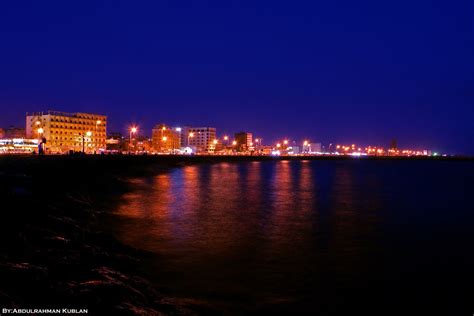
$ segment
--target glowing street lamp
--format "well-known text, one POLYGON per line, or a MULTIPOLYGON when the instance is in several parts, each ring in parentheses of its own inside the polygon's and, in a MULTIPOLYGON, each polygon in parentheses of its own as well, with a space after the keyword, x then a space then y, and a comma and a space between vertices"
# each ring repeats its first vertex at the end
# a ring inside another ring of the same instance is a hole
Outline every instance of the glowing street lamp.
POLYGON ((82 152, 85 153, 85 137, 89 137, 89 139, 92 135, 92 132, 90 131, 88 131, 82 134, 82 152))
POLYGON ((218 143, 218 141, 219 140, 215 139, 213 141, 213 147, 214 153, 216 151, 216 147, 218 143))
POLYGON ((37 129, 38 138, 39 140, 44 132, 44 129, 40 127, 40 128, 37 129))
POLYGON ((232 143, 233 146, 236 146, 237 144, 238 143, 234 140, 232 143))
POLYGON ((133 134, 137 133, 138 129, 136 126, 133 126, 130 130, 129 146, 129 154, 130 154, 132 142, 132 134, 133 134))
POLYGON ((281 146, 280 142, 279 144, 278 142, 276 145, 277 148, 280 148, 281 146))

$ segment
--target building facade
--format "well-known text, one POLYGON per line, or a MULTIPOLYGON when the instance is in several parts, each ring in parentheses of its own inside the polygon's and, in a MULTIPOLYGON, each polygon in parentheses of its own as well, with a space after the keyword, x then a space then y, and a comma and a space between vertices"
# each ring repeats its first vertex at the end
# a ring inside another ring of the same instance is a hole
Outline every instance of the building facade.
POLYGON ((304 144, 302 148, 304 150, 301 152, 309 154, 317 153, 321 153, 322 151, 322 144, 320 143, 306 143, 308 144, 304 144))
POLYGON ((0 154, 24 154, 36 152, 38 149, 39 140, 35 139, 13 138, 15 139, 0 139, 0 154))
POLYGON ((4 132, 4 138, 13 139, 25 138, 26 136, 25 128, 19 127, 9 126, 11 127, 6 128, 4 132))
POLYGON ((181 133, 182 139, 184 143, 183 146, 187 146, 195 148, 197 152, 214 152, 216 145, 213 140, 216 140, 216 128, 210 127, 184 127, 181 133))
POLYGON ((154 151, 163 153, 167 153, 172 152, 180 148, 181 141, 180 139, 181 129, 173 128, 164 124, 157 124, 152 130, 152 146, 154 151))
POLYGON ((70 151, 92 153, 98 153, 106 149, 106 141, 107 117, 103 115, 84 113, 69 113, 53 111, 46 111, 44 112, 27 113, 26 118, 26 136, 29 138, 42 139, 46 139, 46 147, 48 152, 55 153, 65 153, 70 151))
POLYGON ((236 142, 236 147, 238 151, 248 151, 253 145, 253 137, 252 133, 246 132, 239 132, 234 135, 234 138, 236 142))

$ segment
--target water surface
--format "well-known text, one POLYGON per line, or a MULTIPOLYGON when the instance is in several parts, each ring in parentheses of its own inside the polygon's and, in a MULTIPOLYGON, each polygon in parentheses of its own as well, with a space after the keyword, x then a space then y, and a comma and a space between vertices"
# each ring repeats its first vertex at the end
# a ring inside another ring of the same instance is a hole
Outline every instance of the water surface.
POLYGON ((115 230, 122 242, 157 254, 149 264, 148 272, 156 283, 174 296, 204 300, 231 314, 272 313, 340 314, 349 312, 372 311, 387 314, 392 311, 412 311, 468 310, 473 307, 473 235, 474 163, 441 161, 377 161, 351 160, 347 161, 284 161, 225 163, 183 166, 157 176, 131 180, 134 190, 123 197, 124 201, 117 211, 120 219, 115 230))

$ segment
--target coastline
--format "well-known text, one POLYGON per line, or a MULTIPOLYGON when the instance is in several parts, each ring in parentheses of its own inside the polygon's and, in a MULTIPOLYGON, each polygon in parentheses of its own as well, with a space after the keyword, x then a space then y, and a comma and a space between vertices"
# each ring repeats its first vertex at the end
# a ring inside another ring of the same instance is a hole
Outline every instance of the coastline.
POLYGON ((187 303, 183 304, 161 294, 138 270, 141 261, 151 254, 122 244, 109 233, 99 227, 100 218, 115 206, 120 195, 127 191, 126 178, 163 172, 177 164, 170 162, 159 164, 152 162, 133 164, 128 161, 95 157, 9 157, 0 160, 0 197, 3 205, 0 220, 3 225, 0 234, 0 307, 12 309, 87 309, 89 314, 95 315, 104 314, 206 314, 214 312, 204 307, 187 303))

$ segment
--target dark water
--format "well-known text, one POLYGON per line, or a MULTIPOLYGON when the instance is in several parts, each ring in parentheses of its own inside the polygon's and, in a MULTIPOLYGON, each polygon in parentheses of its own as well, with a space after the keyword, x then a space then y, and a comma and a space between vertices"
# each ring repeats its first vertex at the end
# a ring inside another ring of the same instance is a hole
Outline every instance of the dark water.
POLYGON ((121 216, 116 230, 119 238, 127 244, 154 252, 158 255, 149 263, 148 272, 154 281, 174 296, 205 301, 230 314, 356 314, 373 312, 382 315, 393 313, 405 315, 418 314, 472 315, 474 311, 474 243, 474 163, 441 161, 351 161, 291 161, 223 163, 182 167, 152 178, 136 179, 132 181, 136 189, 124 197, 124 202, 117 212, 121 216))

